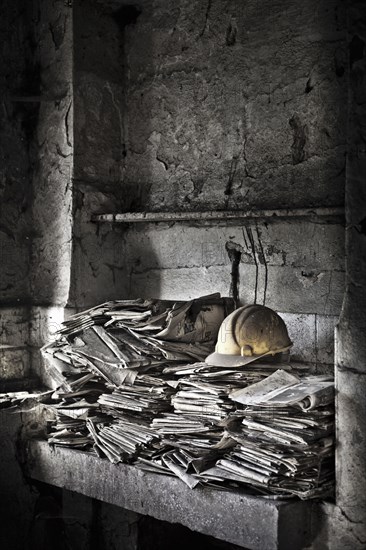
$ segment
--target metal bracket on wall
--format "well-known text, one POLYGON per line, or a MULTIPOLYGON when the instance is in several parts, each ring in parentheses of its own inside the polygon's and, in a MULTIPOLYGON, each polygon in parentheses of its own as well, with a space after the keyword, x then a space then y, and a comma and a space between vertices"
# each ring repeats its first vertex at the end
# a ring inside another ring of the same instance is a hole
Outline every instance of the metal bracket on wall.
POLYGON ((205 223, 213 221, 222 222, 248 220, 264 220, 268 222, 280 220, 303 219, 308 219, 311 221, 319 221, 331 223, 340 223, 344 222, 344 207, 321 207, 319 208, 279 209, 253 210, 215 211, 159 212, 137 212, 94 214, 91 219, 94 222, 121 223, 129 223, 184 222, 205 223))

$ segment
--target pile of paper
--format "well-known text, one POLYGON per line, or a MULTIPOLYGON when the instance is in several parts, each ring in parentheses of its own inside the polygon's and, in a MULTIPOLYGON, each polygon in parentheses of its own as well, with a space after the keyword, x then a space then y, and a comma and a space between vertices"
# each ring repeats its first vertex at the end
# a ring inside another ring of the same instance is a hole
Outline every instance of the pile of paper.
POLYGON ((99 397, 98 402, 102 411, 116 418, 125 417, 127 414, 150 420, 156 415, 171 408, 171 397, 175 390, 169 380, 165 380, 161 375, 150 375, 142 374, 134 376, 132 380, 125 380, 124 384, 118 387, 113 389, 112 393, 103 394, 99 397))
POLYGON ((104 384, 97 379, 93 373, 89 373, 67 383, 72 386, 70 391, 58 390, 52 394, 48 407, 53 410, 56 419, 49 437, 49 443, 59 445, 76 447, 77 448, 84 448, 92 443, 92 439, 86 427, 86 422, 90 417, 96 421, 102 421, 103 417, 100 412, 97 400, 105 388, 104 384))
POLYGON ((202 474, 206 479, 235 481, 254 487, 264 493, 296 495, 302 498, 311 498, 325 495, 332 490, 334 474, 334 384, 331 378, 323 376, 308 376, 301 379, 293 374, 279 369, 263 381, 243 389, 231 392, 230 397, 233 401, 243 406, 244 410, 237 410, 226 433, 236 444, 233 449, 202 474))
POLYGON ((172 362, 192 362, 204 359, 214 346, 219 328, 225 316, 233 310, 233 300, 226 298, 221 298, 219 293, 187 302, 175 302, 159 300, 142 300, 109 302, 75 315, 63 323, 63 328, 59 331, 56 343, 43 347, 43 353, 59 360, 63 363, 80 365, 100 376, 110 383, 118 385, 124 381, 121 371, 125 368, 147 370, 161 364, 172 362))
POLYGON ((107 457, 111 462, 115 463, 123 461, 128 462, 135 458, 142 451, 154 451, 154 443, 158 442, 159 438, 149 427, 138 421, 129 421, 125 419, 121 419, 111 423, 99 423, 90 418, 87 422, 87 427, 94 441, 94 447, 97 453, 107 457))
POLYGON ((90 426, 94 426, 95 430, 102 429, 102 422, 107 423, 104 414, 123 419, 128 415, 136 415, 140 418, 151 417, 172 407, 170 398, 175 389, 167 383, 171 377, 160 374, 167 365, 185 364, 202 359, 213 350, 219 328, 224 318, 233 308, 233 301, 216 294, 186 302, 177 302, 157 300, 130 300, 107 302, 76 315, 65 321, 56 341, 42 349, 48 370, 58 387, 52 397, 50 405, 56 414, 56 419, 50 434, 50 442, 54 444, 84 447, 94 441, 90 426))
MULTIPOLYGON (((227 368, 213 367, 201 362, 181 367, 173 366, 165 368, 164 373, 179 376, 178 391, 172 399, 172 403, 176 412, 187 416, 193 416, 199 419, 205 419, 217 424, 236 408, 236 404, 229 398, 229 394, 235 389, 244 388, 265 378, 278 369, 279 363, 258 363, 254 362, 244 367, 227 368)), ((291 369, 290 365, 283 365, 283 369, 291 369)))
POLYGON ((295 496, 310 498, 327 495, 332 489, 334 474, 334 391, 333 380, 324 376, 309 376, 307 368, 274 361, 256 362, 234 368, 209 366, 202 360, 213 350, 220 324, 233 307, 233 301, 214 295, 187 302, 174 302, 154 300, 115 301, 106 303, 74 316, 63 324, 56 341, 43 349, 49 371, 58 386, 48 401, 55 418, 48 436, 51 444, 94 450, 99 456, 108 458, 112 462, 131 462, 147 471, 177 476, 192 489, 199 484, 230 487, 244 485, 246 489, 257 494, 295 496))
MULTIPOLYGON (((173 471, 185 482, 191 487, 208 481, 202 477, 198 477, 200 473, 214 465, 217 460, 224 455, 228 448, 235 446, 236 442, 224 433, 227 421, 237 408, 237 404, 228 397, 233 389, 243 388, 268 376, 278 369, 278 363, 254 363, 245 367, 237 367, 232 369, 213 367, 201 362, 190 365, 166 367, 163 372, 167 376, 175 376, 177 391, 171 398, 171 402, 174 408, 174 413, 168 412, 157 416, 152 420, 151 427, 162 437, 162 444, 174 449, 159 457, 159 465, 165 465, 173 471)), ((291 365, 282 365, 286 369, 291 370, 291 365)))

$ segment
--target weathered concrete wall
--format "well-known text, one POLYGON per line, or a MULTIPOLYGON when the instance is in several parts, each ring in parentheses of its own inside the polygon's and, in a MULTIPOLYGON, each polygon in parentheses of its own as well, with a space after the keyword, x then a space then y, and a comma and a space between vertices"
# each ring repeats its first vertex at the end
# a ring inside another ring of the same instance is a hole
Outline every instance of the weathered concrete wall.
MULTIPOLYGON (((29 151, 29 141, 33 135, 34 121, 38 104, 23 100, 38 93, 31 51, 33 45, 30 24, 33 14, 32 6, 17 0, 4 0, 1 6, 0 31, 1 56, 0 73, 0 93, 1 99, 0 122, 0 324, 0 391, 12 390, 19 381, 26 378, 29 374, 28 325, 30 294, 29 278, 30 274, 30 245, 32 237, 30 218, 32 193, 31 162, 29 151)), ((22 426, 22 415, 5 413, 0 410, 0 518, 0 547, 21 550, 25 547, 25 540, 33 513, 33 497, 24 480, 22 471, 15 458, 19 432, 22 426)))
POLYGON ((90 224, 90 213, 132 210, 192 210, 343 205, 346 110, 338 108, 346 99, 345 13, 343 3, 337 0, 322 5, 312 0, 302 4, 289 0, 258 6, 257 2, 187 2, 143 2, 133 9, 120 4, 81 0, 75 4, 74 29, 76 47, 75 68, 75 216, 71 306, 82 308, 111 297, 154 296, 185 299, 216 290, 226 294, 233 290, 232 269, 233 250, 239 257, 237 295, 241 303, 263 302, 284 314, 296 341, 295 358, 333 364, 333 330, 341 307, 344 285, 344 229, 342 225, 308 222, 202 227, 197 224, 166 224, 123 227, 90 224))
POLYGON ((366 188, 365 184, 366 162, 366 15, 364 3, 356 0, 350 0, 348 4, 349 89, 349 99, 348 150, 346 172, 346 217, 347 221, 346 242, 347 257, 346 266, 346 286, 343 306, 337 333, 336 363, 337 413, 337 426, 336 471, 338 515, 342 517, 343 530, 339 530, 339 525, 333 524, 335 534, 334 539, 338 541, 334 548, 360 549, 366 547, 366 484, 365 480, 366 460, 366 317, 366 287, 365 283, 366 267, 366 188))
POLYGON ((125 154, 124 121, 124 90, 123 83, 125 71, 124 64, 123 39, 124 35, 123 25, 104 4, 91 0, 78 0, 73 4, 74 78, 74 95, 75 109, 74 128, 75 132, 74 153, 74 183, 73 187, 74 203, 73 251, 71 289, 69 305, 76 307, 126 295, 125 286, 127 270, 120 252, 121 230, 117 229, 111 232, 109 228, 98 228, 90 222, 90 213, 96 211, 120 211, 123 203, 122 198, 125 192, 121 184, 122 165, 125 154))
POLYGON ((0 141, 0 156, 1 160, 0 177, 0 214, 1 218, 0 235, 0 253, 1 265, 0 296, 1 304, 8 303, 12 304, 28 302, 29 294, 29 259, 30 237, 29 218, 31 195, 31 178, 27 139, 32 131, 32 118, 34 105, 22 101, 25 91, 33 86, 30 55, 29 57, 30 37, 27 26, 30 15, 20 1, 10 1, 4 0, 0 25, 0 34, 2 57, 7 61, 0 66, 0 91, 2 102, 0 113, 1 130, 0 141))
POLYGON ((128 66, 126 77, 127 137, 124 185, 131 190, 125 204, 150 209, 190 209, 334 205, 343 204, 346 110, 338 108, 345 102, 345 23, 343 3, 337 0, 320 3, 315 0, 307 0, 300 5, 296 0, 266 1, 262 2, 237 0, 221 1, 159 0, 145 3, 136 24, 126 27, 126 55, 128 66))
POLYGON ((17 382, 26 377, 30 374, 29 347, 29 308, 25 306, 21 307, 4 307, 0 309, 0 346, 10 346, 0 348, 0 362, 1 366, 0 375, 0 384, 10 384, 12 380, 17 382))
POLYGON ((31 165, 28 148, 28 140, 32 133, 32 126, 35 104, 23 101, 26 90, 35 93, 30 53, 31 41, 28 25, 32 12, 18 0, 2 2, 2 13, 0 29, 1 57, 7 61, 0 66, 0 94, 1 98, 0 121, 1 130, 0 137, 0 307, 0 381, 9 381, 14 378, 20 378, 28 374, 29 364, 27 345, 27 306, 30 297, 29 284, 29 265, 31 234, 30 222, 31 199, 31 165), (12 350, 3 346, 13 346, 12 350))
POLYGON ((33 23, 33 32, 37 47, 34 55, 39 68, 39 86, 41 99, 39 109, 35 135, 32 143, 33 161, 33 192, 32 213, 33 231, 31 277, 32 304, 42 306, 65 305, 69 296, 71 251, 72 197, 73 108, 72 97, 72 8, 62 0, 35 0, 35 8, 37 16, 33 23))

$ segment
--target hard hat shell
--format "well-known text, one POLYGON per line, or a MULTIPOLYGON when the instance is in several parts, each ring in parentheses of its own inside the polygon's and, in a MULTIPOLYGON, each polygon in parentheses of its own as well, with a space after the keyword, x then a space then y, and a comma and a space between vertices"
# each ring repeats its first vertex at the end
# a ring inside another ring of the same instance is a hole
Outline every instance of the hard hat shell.
POLYGON ((265 306, 255 304, 245 306, 236 310, 224 319, 219 331, 215 352, 206 358, 206 363, 215 366, 241 366, 256 360, 266 355, 273 355, 288 350, 292 345, 285 323, 275 311, 265 306))

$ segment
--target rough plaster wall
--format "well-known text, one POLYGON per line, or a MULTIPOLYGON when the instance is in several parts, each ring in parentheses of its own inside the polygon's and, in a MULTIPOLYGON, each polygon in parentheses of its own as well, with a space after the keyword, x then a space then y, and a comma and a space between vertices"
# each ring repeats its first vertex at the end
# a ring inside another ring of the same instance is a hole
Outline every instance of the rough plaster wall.
POLYGON ((33 0, 33 10, 32 31, 36 46, 32 53, 38 73, 39 101, 31 144, 31 152, 33 165, 32 238, 31 273, 30 281, 32 298, 32 307, 30 313, 29 339, 31 355, 32 370, 42 377, 39 348, 50 341, 50 335, 56 331, 63 319, 62 311, 55 314, 55 310, 65 305, 69 297, 71 260, 73 146, 72 47, 72 10, 70 5, 62 0, 33 0))
POLYGON ((0 383, 9 382, 12 378, 21 378, 28 374, 29 366, 29 358, 26 346, 28 338, 27 331, 27 305, 29 301, 29 259, 31 235, 29 223, 31 204, 31 166, 28 148, 28 143, 33 121, 33 106, 22 101, 25 91, 35 85, 32 79, 32 65, 29 55, 31 39, 27 25, 31 12, 25 8, 21 1, 3 1, 0 25, 0 37, 2 57, 8 61, 0 66, 0 93, 1 97, 0 122, 1 129, 0 140, 0 266, 0 346, 13 346, 13 349, 0 348, 0 383))
POLYGON ((27 140, 30 130, 32 115, 31 108, 20 99, 26 88, 32 86, 28 51, 30 39, 27 23, 28 15, 22 2, 4 0, 0 25, 0 37, 2 48, 2 57, 8 61, 0 67, 0 90, 2 101, 0 113, 1 130, 0 141, 0 213, 1 217, 0 236, 1 277, 0 284, 0 299, 2 304, 9 303, 13 305, 18 302, 26 302, 29 297, 28 279, 29 275, 29 215, 31 194, 30 175, 30 165, 27 140))
MULTIPOLYGON (((344 182, 346 109, 340 109, 346 98, 345 63, 345 17, 343 3, 335 1, 321 5, 310 0, 300 5, 290 0, 258 6, 257 2, 160 2, 146 3, 135 24, 126 27, 126 54, 128 70, 126 75, 127 137, 124 184, 130 191, 125 209, 174 210, 317 206, 343 204, 344 182)), ((341 307, 344 285, 344 226, 301 222, 210 227, 182 225, 152 225, 129 229, 125 237, 126 263, 130 266, 128 295, 155 295, 185 299, 213 290, 236 295, 240 303, 261 302, 283 313, 295 343, 293 358, 319 363, 333 364, 333 330, 341 307)))
POLYGON ((365 177, 366 168, 366 14, 364 2, 357 0, 349 0, 348 8, 349 85, 347 158, 346 173, 346 219, 347 223, 346 240, 347 255, 345 295, 339 324, 337 328, 336 379, 337 435, 339 443, 336 448, 337 511, 342 520, 340 524, 333 523, 333 536, 338 542, 334 549, 362 549, 366 547, 366 485, 365 481, 366 459, 366 317, 366 287, 365 283, 366 265, 366 227, 365 223, 366 197, 365 177))
POLYGON ((122 230, 118 227, 112 231, 106 227, 98 227, 90 222, 90 212, 121 211, 124 190, 121 185, 122 163, 125 155, 124 136, 123 43, 124 31, 118 17, 112 17, 110 10, 93 0, 78 0, 73 4, 74 22, 74 93, 75 109, 74 130, 75 134, 74 151, 74 179, 73 183, 74 205, 73 252, 71 290, 68 306, 82 307, 106 300, 125 296, 126 269, 120 246, 122 230))
POLYGON ((90 213, 132 210, 175 210, 339 205, 343 203, 346 110, 341 108, 346 98, 345 63, 345 22, 343 2, 333 1, 320 6, 311 0, 302 5, 289 0, 259 7, 255 2, 143 2, 132 12, 123 8, 112 14, 103 2, 81 1, 76 4, 75 39, 78 43, 75 70, 76 131, 75 154, 75 244, 70 305, 80 309, 110 297, 155 296, 186 299, 209 291, 235 292, 242 304, 256 300, 283 312, 296 338, 295 358, 331 364, 333 360, 333 330, 340 308, 344 285, 344 229, 342 225, 310 222, 288 223, 204 227, 197 225, 168 224, 123 227, 90 224, 90 213), (232 274, 237 259, 235 282, 232 274))
POLYGON ((34 56, 39 66, 39 90, 41 97, 35 134, 32 146, 34 166, 33 175, 33 206, 32 211, 33 231, 31 285, 33 306, 66 305, 69 293, 71 247, 72 201, 71 179, 72 175, 73 124, 72 85, 72 11, 70 6, 62 0, 35 0, 35 17, 33 23, 33 30, 37 46, 34 56))
POLYGON ((281 207, 343 204, 346 109, 341 108, 345 99, 344 5, 340 0, 320 3, 316 0, 307 0, 300 4, 295 0, 268 1, 210 0, 203 2, 185 0, 145 2, 136 24, 126 27, 126 54, 128 69, 126 78, 127 138, 124 183, 131 190, 126 203, 145 209, 189 209, 264 207, 281 207))

